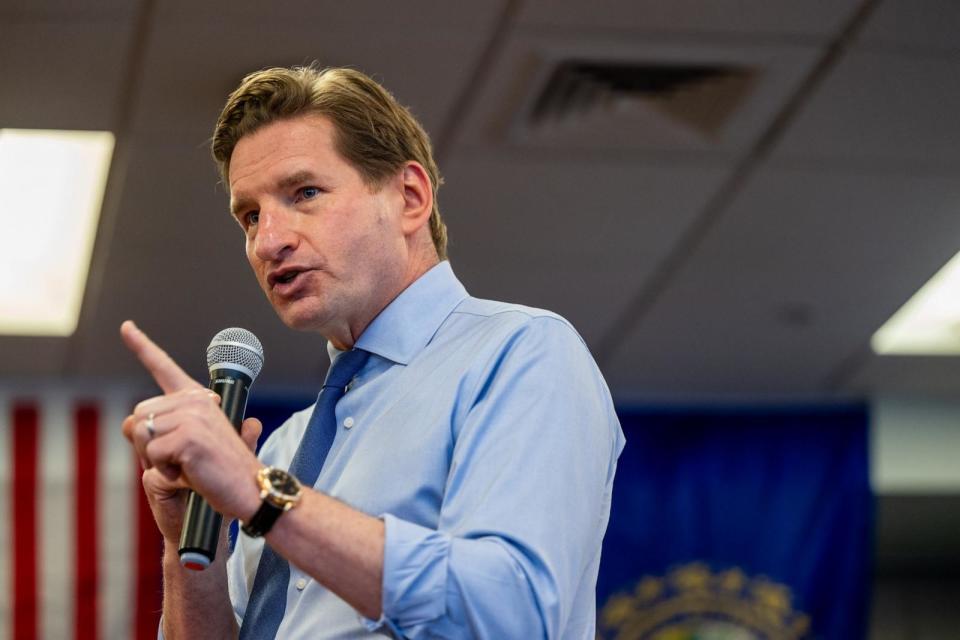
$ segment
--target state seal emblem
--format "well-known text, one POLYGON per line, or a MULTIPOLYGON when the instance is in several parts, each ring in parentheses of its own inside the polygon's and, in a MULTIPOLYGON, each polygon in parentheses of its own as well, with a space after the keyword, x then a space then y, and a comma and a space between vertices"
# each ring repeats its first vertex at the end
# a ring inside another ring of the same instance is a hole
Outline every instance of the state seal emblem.
POLYGON ((644 576, 635 586, 632 592, 618 593, 608 599, 598 617, 598 638, 605 640, 800 640, 810 637, 810 622, 808 616, 792 609, 790 588, 761 576, 749 577, 739 568, 735 567, 714 573, 703 563, 694 562, 673 568, 663 577, 644 576))

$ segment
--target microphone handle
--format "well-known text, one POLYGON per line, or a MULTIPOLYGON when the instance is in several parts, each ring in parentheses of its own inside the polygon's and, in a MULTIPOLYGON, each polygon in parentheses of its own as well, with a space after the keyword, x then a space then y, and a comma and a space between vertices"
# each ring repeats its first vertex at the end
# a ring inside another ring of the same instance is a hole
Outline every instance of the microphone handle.
MULTIPOLYGON (((213 509, 202 496, 190 490, 178 548, 181 565, 191 570, 204 570, 215 560, 223 517, 213 509)), ((211 371, 211 380, 209 388, 220 396, 222 409, 238 433, 245 414, 248 392, 252 379, 243 373, 233 369, 216 369, 211 371)))

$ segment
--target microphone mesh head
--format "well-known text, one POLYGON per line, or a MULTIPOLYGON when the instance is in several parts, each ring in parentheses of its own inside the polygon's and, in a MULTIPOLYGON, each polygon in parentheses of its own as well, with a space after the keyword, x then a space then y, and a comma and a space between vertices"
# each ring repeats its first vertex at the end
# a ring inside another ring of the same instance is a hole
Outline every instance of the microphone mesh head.
POLYGON ((212 370, 227 364, 239 365, 251 371, 253 380, 259 375, 263 365, 264 357, 262 345, 256 336, 251 332, 242 328, 228 328, 216 333, 207 349, 207 361, 208 369, 212 370))

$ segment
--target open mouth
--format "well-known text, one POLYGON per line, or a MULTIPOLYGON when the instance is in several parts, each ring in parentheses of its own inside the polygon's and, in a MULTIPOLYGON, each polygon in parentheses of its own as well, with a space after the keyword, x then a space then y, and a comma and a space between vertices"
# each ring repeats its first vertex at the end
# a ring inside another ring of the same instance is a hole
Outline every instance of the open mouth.
POLYGON ((298 278, 304 271, 297 269, 290 269, 270 276, 271 287, 283 287, 290 284, 298 278))
POLYGON ((286 284, 292 281, 299 275, 300 271, 291 271, 283 274, 279 276, 274 281, 279 284, 286 284))

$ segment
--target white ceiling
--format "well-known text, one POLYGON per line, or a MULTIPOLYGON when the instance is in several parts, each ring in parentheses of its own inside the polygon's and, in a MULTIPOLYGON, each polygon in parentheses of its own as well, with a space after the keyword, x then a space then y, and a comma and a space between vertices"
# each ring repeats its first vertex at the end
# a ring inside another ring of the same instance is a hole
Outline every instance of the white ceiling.
POLYGON ((118 143, 79 331, 69 339, 0 338, 1 377, 138 378, 143 374, 118 341, 118 323, 131 316, 199 377, 205 343, 224 325, 247 326, 263 340, 267 355, 262 384, 276 388, 311 389, 326 366, 321 339, 292 333, 277 321, 252 278, 205 145, 225 96, 245 73, 261 67, 309 62, 356 66, 381 80, 420 117, 434 138, 446 182, 439 199, 451 232, 452 263, 473 294, 551 308, 571 318, 593 349, 619 398, 726 395, 828 396, 901 391, 942 393, 960 386, 960 362, 952 358, 878 358, 868 352, 870 334, 960 247, 960 4, 953 0, 629 0, 600 3, 548 0, 459 3, 419 0, 404 3, 307 1, 288 2, 148 0, 3 0, 0 4, 0 127, 113 129, 118 143), (695 136, 664 116, 624 114, 534 133, 523 118, 554 65, 567 59, 747 67, 757 72, 752 89, 716 137, 695 136))

